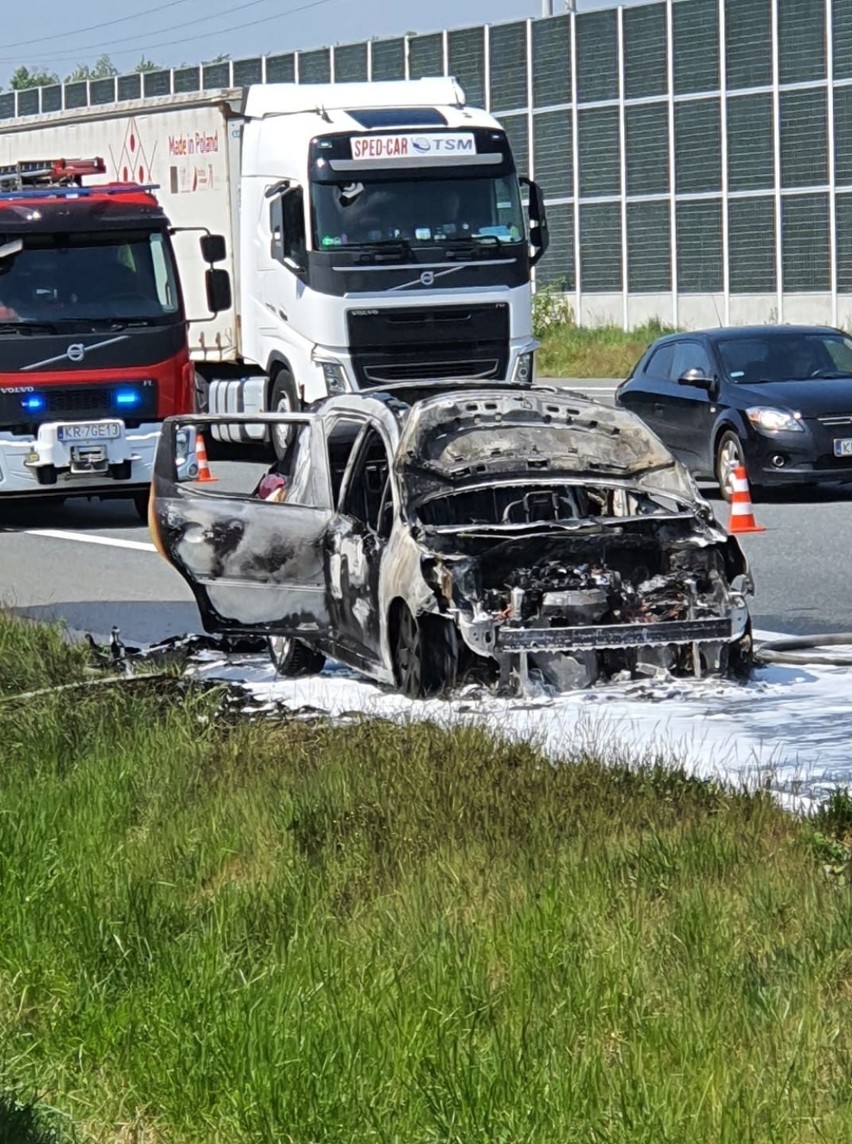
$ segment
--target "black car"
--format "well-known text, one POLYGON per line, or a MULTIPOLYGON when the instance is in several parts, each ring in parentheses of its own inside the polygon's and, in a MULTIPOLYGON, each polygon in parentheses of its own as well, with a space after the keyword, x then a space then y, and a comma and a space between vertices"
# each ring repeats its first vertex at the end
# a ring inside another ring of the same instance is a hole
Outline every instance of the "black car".
POLYGON ((615 403, 638 416, 696 476, 714 478, 727 498, 734 466, 744 463, 752 487, 801 484, 852 479, 852 339, 840 330, 826 327, 775 325, 725 328, 670 335, 656 340, 640 359, 629 378, 618 387, 615 403))

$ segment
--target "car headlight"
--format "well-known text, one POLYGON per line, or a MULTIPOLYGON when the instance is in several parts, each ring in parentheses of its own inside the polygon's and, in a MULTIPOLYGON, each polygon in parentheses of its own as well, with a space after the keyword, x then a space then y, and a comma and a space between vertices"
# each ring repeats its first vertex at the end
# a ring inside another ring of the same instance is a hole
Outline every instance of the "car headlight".
POLYGON ((532 352, 519 354, 515 367, 513 380, 517 383, 524 385, 531 384, 533 379, 533 366, 534 356, 532 352))
POLYGON ((765 432, 792 431, 803 431, 804 427, 801 420, 801 414, 797 412, 793 413, 772 407, 753 407, 746 410, 746 414, 750 422, 758 429, 765 432))

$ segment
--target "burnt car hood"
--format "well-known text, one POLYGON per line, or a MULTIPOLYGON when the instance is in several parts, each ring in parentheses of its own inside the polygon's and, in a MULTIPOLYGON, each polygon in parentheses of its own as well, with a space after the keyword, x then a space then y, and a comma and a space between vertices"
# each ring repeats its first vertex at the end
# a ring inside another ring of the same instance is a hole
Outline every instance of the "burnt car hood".
POLYGON ((484 391, 444 395, 417 404, 409 415, 400 442, 396 461, 408 490, 415 499, 454 485, 500 477, 542 478, 602 478, 626 481, 633 486, 665 492, 694 504, 697 492, 691 478, 643 423, 625 410, 603 406, 569 393, 530 390, 511 394, 484 391))
POLYGON ((852 377, 768 382, 746 385, 735 384, 733 388, 738 408, 747 408, 755 405, 774 406, 801 412, 804 417, 816 417, 833 414, 852 413, 852 377))

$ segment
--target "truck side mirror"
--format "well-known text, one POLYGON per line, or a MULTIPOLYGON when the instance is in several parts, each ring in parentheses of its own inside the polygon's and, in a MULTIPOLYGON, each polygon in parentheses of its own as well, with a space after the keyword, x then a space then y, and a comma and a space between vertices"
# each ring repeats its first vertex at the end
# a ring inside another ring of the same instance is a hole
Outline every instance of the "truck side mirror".
POLYGON ((528 210, 530 225, 530 244, 532 248, 530 262, 532 266, 536 265, 546 251, 549 245, 549 231, 543 193, 537 183, 525 177, 520 177, 519 182, 528 188, 529 194, 528 210))
POLYGON ((223 235, 213 234, 205 234, 200 239, 200 244, 202 257, 205 262, 211 265, 225 260, 227 255, 225 239, 223 235))
POLYGON ((208 309, 215 315, 232 307, 232 295, 230 275, 227 270, 211 268, 206 271, 205 278, 208 309))

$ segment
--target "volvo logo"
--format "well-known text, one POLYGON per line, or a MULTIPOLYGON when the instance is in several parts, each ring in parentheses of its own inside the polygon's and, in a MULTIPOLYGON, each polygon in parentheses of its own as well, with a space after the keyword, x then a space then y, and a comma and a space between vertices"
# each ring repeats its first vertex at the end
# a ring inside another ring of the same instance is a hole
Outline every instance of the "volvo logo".
POLYGON ((420 278, 420 282, 423 286, 428 287, 432 286, 434 284, 435 276, 434 272, 428 270, 421 273, 420 278))
POLYGON ((128 340, 129 335, 124 334, 85 346, 80 343, 74 343, 68 346, 65 352, 56 356, 41 360, 21 367, 22 372, 37 370, 67 360, 74 364, 82 362, 88 353, 120 343, 128 340))

